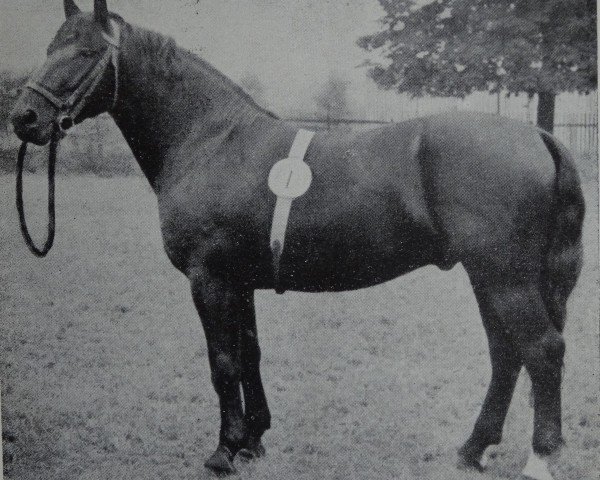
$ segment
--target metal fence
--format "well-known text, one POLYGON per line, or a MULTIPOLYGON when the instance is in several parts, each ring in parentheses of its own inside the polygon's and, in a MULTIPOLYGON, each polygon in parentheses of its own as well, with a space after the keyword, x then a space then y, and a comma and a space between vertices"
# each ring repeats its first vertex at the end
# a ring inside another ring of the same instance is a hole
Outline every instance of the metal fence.
POLYGON ((318 118, 312 118, 293 117, 289 118, 285 118, 286 121, 291 122, 302 128, 308 128, 312 130, 327 130, 343 128, 355 130, 360 129, 366 129, 395 122, 392 121, 369 120, 363 119, 340 119, 327 117, 322 119, 318 118))
POLYGON ((570 115, 559 118, 555 124, 554 134, 576 155, 593 156, 597 156, 598 152, 598 115, 595 113, 584 113, 576 115, 570 115))
MULTIPOLYGON (((598 157, 598 115, 594 113, 584 113, 582 114, 574 114, 558 117, 555 124, 554 134, 577 156, 598 157)), ((359 119, 313 118, 292 117, 285 119, 301 127, 317 130, 327 130, 344 128, 353 130, 370 128, 391 123, 394 121, 386 121, 359 119)))

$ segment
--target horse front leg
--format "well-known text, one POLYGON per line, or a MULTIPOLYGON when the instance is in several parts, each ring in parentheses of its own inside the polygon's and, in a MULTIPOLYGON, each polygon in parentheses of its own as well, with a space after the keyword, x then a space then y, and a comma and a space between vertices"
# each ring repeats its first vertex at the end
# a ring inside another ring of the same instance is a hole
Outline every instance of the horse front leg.
POLYGON ((253 291, 244 297, 243 305, 244 311, 242 319, 242 384, 245 408, 245 420, 247 436, 244 447, 238 454, 248 459, 260 457, 265 454, 265 450, 261 442, 261 438, 264 432, 270 428, 271 417, 264 390, 260 373, 260 365, 261 353, 258 340, 253 291))
POLYGON ((242 371, 241 360, 241 345, 243 318, 245 310, 243 305, 248 293, 211 276, 205 271, 194 271, 190 277, 193 299, 203 325, 207 343, 212 382, 219 399, 221 418, 219 444, 216 450, 205 462, 206 467, 218 473, 235 473, 233 461, 235 454, 245 445, 246 433, 240 388, 242 371))

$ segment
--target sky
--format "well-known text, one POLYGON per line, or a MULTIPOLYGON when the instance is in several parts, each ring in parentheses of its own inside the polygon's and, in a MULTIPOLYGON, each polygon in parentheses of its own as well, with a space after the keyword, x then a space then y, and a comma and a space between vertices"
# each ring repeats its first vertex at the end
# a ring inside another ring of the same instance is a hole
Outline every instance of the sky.
MULTIPOLYGON (((360 36, 377 31, 379 27, 378 21, 384 13, 377 0, 167 0, 160 1, 142 0, 108 0, 109 9, 121 15, 128 21, 172 36, 178 44, 198 54, 234 80, 250 75, 256 75, 265 88, 268 106, 276 111, 295 109, 310 110, 315 91, 333 74, 350 81, 352 89, 362 95, 377 94, 377 88, 366 75, 366 69, 358 66, 371 55, 355 45, 360 36)), ((0 0, 0 69, 21 71, 33 69, 44 61, 46 47, 64 19, 62 0, 0 0)), ((91 10, 93 2, 89 0, 78 0, 78 4, 82 10, 91 10)))
MULTIPOLYGON (((496 100, 485 93, 472 95, 472 104, 454 100, 408 99, 392 91, 381 91, 367 75, 366 67, 359 67, 366 59, 379 60, 378 55, 361 50, 355 43, 360 36, 379 31, 384 12, 378 0, 108 0, 109 9, 121 15, 126 21, 172 36, 179 45, 198 54, 236 82, 248 75, 255 75, 264 87, 264 106, 283 116, 301 112, 310 116, 316 115, 315 95, 330 76, 335 75, 348 81, 350 105, 354 117, 385 120, 398 119, 446 109, 461 108, 490 111, 495 110, 496 100)), ((63 0, 0 0, 0 70, 31 71, 44 61, 46 47, 64 20, 63 0)), ((557 107, 560 112, 594 111, 596 107, 594 99, 565 94, 559 97, 557 107)), ((525 112, 535 111, 535 106, 522 97, 503 99, 503 113, 511 109, 516 117, 524 119, 525 112)), ((83 10, 92 10, 93 0, 75 0, 83 10)), ((423 4, 432 0, 418 0, 423 4)))

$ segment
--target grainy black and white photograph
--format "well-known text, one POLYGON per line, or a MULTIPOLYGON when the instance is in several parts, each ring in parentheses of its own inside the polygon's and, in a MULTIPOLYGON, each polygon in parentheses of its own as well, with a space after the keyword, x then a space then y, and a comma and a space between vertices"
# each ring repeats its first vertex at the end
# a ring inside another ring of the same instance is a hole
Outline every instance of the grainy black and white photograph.
POLYGON ((2 443, 0 478, 26 480, 180 479, 345 480, 593 480, 600 476, 598 191, 597 6, 594 0, 77 0, 0 0, 0 392, 2 443))

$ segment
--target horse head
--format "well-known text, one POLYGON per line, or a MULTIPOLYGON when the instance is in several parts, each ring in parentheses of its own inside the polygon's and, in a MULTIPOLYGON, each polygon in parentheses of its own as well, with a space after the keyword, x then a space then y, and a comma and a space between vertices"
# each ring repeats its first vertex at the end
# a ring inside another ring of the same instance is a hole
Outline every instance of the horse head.
POLYGON ((63 0, 66 19, 47 49, 47 60, 39 70, 34 73, 12 111, 11 118, 15 132, 21 140, 43 145, 49 141, 56 126, 64 131, 76 123, 110 110, 116 100, 118 84, 117 70, 118 32, 119 27, 116 21, 111 20, 107 7, 106 0, 94 0, 94 12, 81 12, 73 0, 63 0))

